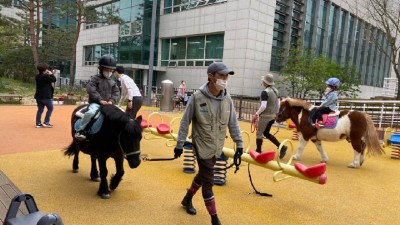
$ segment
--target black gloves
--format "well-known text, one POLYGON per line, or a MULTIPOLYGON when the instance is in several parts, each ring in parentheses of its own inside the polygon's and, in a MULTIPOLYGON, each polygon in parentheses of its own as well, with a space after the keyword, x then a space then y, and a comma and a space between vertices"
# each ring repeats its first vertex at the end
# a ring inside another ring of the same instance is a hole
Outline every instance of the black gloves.
POLYGON ((179 158, 183 152, 183 149, 178 147, 175 147, 174 150, 174 156, 175 158, 179 158))
POLYGON ((243 148, 237 148, 234 156, 234 164, 236 168, 235 170, 235 174, 239 169, 239 167, 241 163, 241 156, 243 153, 243 148))

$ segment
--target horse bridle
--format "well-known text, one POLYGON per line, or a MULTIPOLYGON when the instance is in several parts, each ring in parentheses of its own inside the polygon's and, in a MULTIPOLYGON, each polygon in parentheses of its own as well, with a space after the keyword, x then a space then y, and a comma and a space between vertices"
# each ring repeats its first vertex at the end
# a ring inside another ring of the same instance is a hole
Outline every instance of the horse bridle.
POLYGON ((135 155, 139 154, 139 155, 141 154, 141 150, 140 149, 136 151, 128 153, 126 153, 126 152, 122 146, 121 143, 120 139, 121 133, 119 133, 118 138, 118 142, 119 146, 122 150, 124 153, 124 157, 126 160, 128 156, 135 155))

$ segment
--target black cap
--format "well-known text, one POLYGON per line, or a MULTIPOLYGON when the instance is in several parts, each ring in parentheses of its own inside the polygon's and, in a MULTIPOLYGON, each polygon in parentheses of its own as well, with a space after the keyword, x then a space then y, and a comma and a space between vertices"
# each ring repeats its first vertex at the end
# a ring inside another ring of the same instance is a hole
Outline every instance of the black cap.
POLYGON ((207 70, 207 73, 216 74, 214 73, 223 74, 227 74, 234 75, 234 71, 231 70, 227 68, 227 66, 222 62, 215 62, 211 64, 210 64, 207 70))

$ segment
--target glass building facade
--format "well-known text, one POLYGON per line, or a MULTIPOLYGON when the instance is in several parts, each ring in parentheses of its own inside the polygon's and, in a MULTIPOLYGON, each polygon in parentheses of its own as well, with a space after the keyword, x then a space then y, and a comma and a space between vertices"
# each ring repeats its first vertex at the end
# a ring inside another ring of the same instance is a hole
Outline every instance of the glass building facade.
POLYGON ((334 60, 341 64, 348 63, 354 65, 360 74, 361 84, 369 86, 382 87, 383 83, 385 77, 389 77, 390 71, 390 60, 381 50, 381 48, 389 51, 387 41, 382 31, 335 4, 334 2, 326 0, 277 0, 275 14, 273 44, 272 48, 271 71, 279 71, 282 65, 281 54, 290 48, 290 45, 296 43, 300 36, 303 47, 314 51, 316 55, 320 55, 334 60), (379 44, 376 44, 376 36, 379 44))
MULTIPOLYGON (((153 0, 122 0, 106 4, 104 5, 98 5, 94 8, 99 15, 106 15, 115 14, 115 16, 119 18, 119 23, 120 29, 118 39, 118 43, 104 43, 94 46, 85 46, 84 49, 85 60, 84 65, 92 65, 98 61, 102 55, 109 54, 117 58, 119 63, 126 64, 138 64, 147 65, 149 64, 152 10, 153 0)), ((158 7, 156 19, 156 29, 154 49, 154 65, 157 66, 158 44, 158 29, 159 7, 158 7)), ((91 23, 86 24, 85 29, 97 28, 109 24, 105 23, 91 23)))

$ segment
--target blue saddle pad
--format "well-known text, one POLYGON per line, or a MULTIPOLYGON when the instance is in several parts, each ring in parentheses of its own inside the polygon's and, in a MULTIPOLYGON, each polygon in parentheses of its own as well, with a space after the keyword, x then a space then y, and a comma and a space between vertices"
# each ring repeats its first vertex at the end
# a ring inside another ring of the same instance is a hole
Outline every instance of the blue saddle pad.
MULTIPOLYGON (((94 134, 100 131, 104 118, 104 116, 103 114, 99 114, 101 115, 97 118, 88 131, 89 134, 94 134)), ((80 118, 75 122, 74 127, 75 131, 77 131, 77 128, 78 130, 80 126, 82 121, 82 118, 80 118)))

